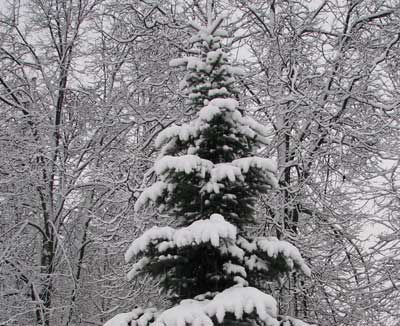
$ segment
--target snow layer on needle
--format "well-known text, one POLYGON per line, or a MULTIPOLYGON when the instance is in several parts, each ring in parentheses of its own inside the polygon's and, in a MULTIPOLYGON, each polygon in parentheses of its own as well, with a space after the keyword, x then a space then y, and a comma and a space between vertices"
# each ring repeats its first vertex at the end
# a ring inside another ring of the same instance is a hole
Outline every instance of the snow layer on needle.
POLYGON ((279 240, 274 237, 270 237, 266 238, 258 238, 255 240, 258 248, 264 252, 266 252, 268 256, 273 257, 277 257, 280 253, 286 258, 291 259, 287 261, 290 265, 290 260, 297 266, 298 266, 303 273, 307 276, 311 276, 311 270, 306 264, 298 249, 294 246, 288 242, 283 240, 279 240))
MULTIPOLYGON (((199 116, 201 120, 208 122, 212 120, 216 115, 219 115, 223 113, 224 109, 232 112, 237 110, 239 104, 237 100, 229 98, 216 98, 207 103, 207 105, 202 108, 199 113, 199 116)), ((220 91, 222 90, 210 90, 210 92, 215 92, 220 91)))
MULTIPOLYGON (((248 116, 244 116, 238 111, 239 106, 239 102, 232 98, 216 98, 211 100, 207 105, 200 110, 200 119, 207 122, 211 121, 215 115, 220 114, 224 111, 228 111, 230 113, 226 115, 225 119, 236 123, 240 132, 251 138, 255 138, 256 137, 259 142, 265 144, 269 144, 269 138, 271 134, 270 130, 263 125, 259 123, 252 118, 248 116)), ((215 92, 222 91, 216 89, 215 92)), ((210 90, 212 93, 214 90, 210 90)))
POLYGON ((188 324, 194 326, 213 326, 213 323, 210 317, 206 314, 204 310, 204 305, 208 301, 202 302, 195 300, 183 300, 179 305, 167 310, 160 314, 152 325, 153 326, 185 326, 188 324))
POLYGON ((257 122, 252 118, 248 116, 237 115, 233 115, 234 120, 238 121, 240 125, 240 132, 251 138, 256 138, 257 141, 262 144, 269 144, 270 142, 270 138, 272 134, 268 128, 267 128, 263 125, 257 122))
POLYGON ((139 318, 138 319, 131 322, 131 326, 145 326, 149 325, 150 321, 154 320, 157 314, 157 309, 155 308, 150 308, 146 310, 145 310, 144 314, 139 318))
POLYGON ((221 188, 225 186, 218 182, 227 179, 232 182, 234 182, 237 180, 243 180, 244 178, 239 168, 228 163, 218 163, 220 164, 215 164, 213 168, 209 172, 211 177, 209 181, 202 186, 202 191, 205 191, 209 193, 213 192, 215 193, 219 193, 221 188))
POLYGON ((244 278, 248 277, 245 269, 243 266, 231 263, 232 262, 228 262, 223 264, 223 268, 226 273, 229 274, 241 275, 244 278))
POLYGON ((172 169, 178 172, 184 172, 187 174, 189 174, 196 171, 201 173, 202 177, 208 171, 212 168, 213 164, 212 162, 201 158, 195 155, 187 155, 176 157, 167 155, 163 157, 156 162, 154 166, 155 171, 157 175, 161 175, 167 171, 172 169))
POLYGON ((128 262, 135 256, 141 252, 146 251, 150 243, 156 240, 171 240, 176 230, 168 226, 164 227, 159 227, 155 226, 148 230, 141 236, 132 242, 132 243, 128 249, 125 254, 125 261, 128 262))
POLYGON ((147 257, 142 257, 138 262, 134 264, 130 271, 128 272, 127 277, 127 278, 129 281, 133 279, 150 261, 151 260, 147 257))
POLYGON ((254 167, 265 171, 270 183, 272 187, 277 188, 279 187, 278 181, 274 174, 276 173, 277 169, 276 163, 274 160, 265 158, 255 157, 247 157, 243 158, 237 159, 231 163, 241 169, 244 173, 248 172, 250 168, 254 167))
POLYGON ((149 201, 153 201, 154 202, 161 196, 164 191, 168 189, 168 184, 165 183, 161 181, 157 181, 153 185, 149 187, 144 190, 136 201, 134 206, 134 210, 137 211, 142 207, 146 205, 149 201))
POLYGON ((228 163, 220 163, 214 165, 210 172, 211 176, 211 180, 212 182, 216 182, 220 181, 224 179, 229 179, 229 181, 233 182, 238 178, 242 177, 242 174, 240 169, 239 168, 228 163))
POLYGON ((243 172, 247 173, 251 167, 253 167, 261 169, 270 172, 275 173, 277 172, 277 168, 275 160, 254 156, 252 157, 248 157, 237 159, 233 161, 232 162, 233 165, 239 167, 243 172))
POLYGON ((227 252, 233 257, 235 257, 241 260, 243 260, 244 259, 245 251, 236 245, 234 244, 227 247, 227 252))
POLYGON ((245 254, 244 250, 240 248, 235 244, 229 244, 226 246, 222 246, 218 247, 219 251, 224 255, 228 255, 233 258, 237 258, 241 261, 245 260, 244 259, 245 254))
POLYGON ((224 87, 220 88, 218 88, 210 89, 208 92, 208 96, 212 97, 215 96, 225 96, 229 95, 229 94, 228 90, 224 87))
POLYGON ((235 314, 236 319, 242 319, 244 313, 251 314, 254 310, 262 321, 263 320, 268 326, 278 326, 279 324, 275 318, 277 314, 277 303, 273 297, 264 293, 257 289, 252 287, 245 287, 235 286, 224 291, 216 295, 204 308, 208 316, 216 316, 219 323, 223 322, 225 316, 227 312, 235 314))
POLYGON ((158 149, 159 148, 165 144, 171 139, 175 137, 178 137, 181 141, 185 141, 189 140, 190 137, 196 137, 198 133, 198 129, 194 124, 194 122, 180 126, 174 124, 160 132, 157 137, 155 141, 155 145, 158 149))
POLYGON ((250 242, 246 239, 242 237, 238 237, 238 239, 237 244, 242 248, 248 252, 251 253, 257 250, 257 246, 255 242, 250 242))
POLYGON ((225 108, 231 111, 235 111, 239 106, 239 102, 236 100, 232 98, 218 98, 211 100, 209 104, 214 105, 220 108, 225 108))
POLYGON ((267 272, 269 269, 266 263, 258 257, 255 255, 251 255, 250 257, 246 257, 245 262, 245 264, 250 271, 254 270, 263 271, 267 272))
POLYGON ((131 312, 118 314, 104 324, 104 326, 128 326, 129 322, 130 322, 137 319, 144 313, 142 309, 141 308, 137 308, 132 311, 131 312))
POLYGON ((209 220, 201 220, 193 222, 190 226, 177 230, 173 237, 173 241, 177 247, 182 247, 190 244, 194 242, 197 244, 209 242, 215 247, 219 246, 221 238, 230 240, 234 241, 236 238, 236 227, 225 220, 222 215, 216 214, 212 214, 209 220))
POLYGON ((248 126, 259 134, 265 137, 270 137, 272 133, 270 129, 269 129, 264 125, 259 123, 249 116, 244 116, 243 119, 243 123, 248 125, 248 126))
POLYGON ((242 319, 243 315, 255 312, 262 321, 268 326, 278 326, 279 322, 275 318, 277 314, 277 304, 274 298, 252 287, 235 286, 224 291, 218 294, 210 301, 206 300, 202 301, 194 300, 183 300, 179 305, 165 311, 158 316, 152 326, 185 326, 189 324, 193 326, 212 326, 213 323, 211 318, 215 316, 220 324, 223 321, 227 312, 235 315, 236 319, 242 319))
POLYGON ((195 43, 200 41, 204 41, 208 43, 212 40, 213 36, 207 31, 203 29, 200 29, 198 33, 191 37, 189 40, 190 43, 195 43))
POLYGON ((221 114, 222 112, 219 107, 216 107, 218 106, 208 104, 208 105, 204 107, 200 110, 199 115, 200 119, 207 122, 211 121, 214 117, 221 114))
POLYGON ((202 71, 207 73, 211 71, 212 67, 206 63, 201 59, 196 57, 188 57, 187 64, 187 69, 190 70, 195 70, 196 72, 200 72, 202 71))

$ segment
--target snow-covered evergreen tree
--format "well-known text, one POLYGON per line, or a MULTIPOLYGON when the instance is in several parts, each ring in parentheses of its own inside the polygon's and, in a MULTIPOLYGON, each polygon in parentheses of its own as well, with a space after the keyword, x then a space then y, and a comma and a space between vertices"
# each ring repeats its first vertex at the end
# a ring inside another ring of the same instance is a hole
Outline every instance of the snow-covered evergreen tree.
POLYGON ((310 271, 297 249, 289 243, 272 237, 250 238, 246 227, 254 223, 254 209, 257 196, 278 187, 274 160, 254 156, 255 150, 267 142, 268 131, 265 127, 246 115, 239 105, 235 88, 235 76, 241 72, 229 63, 227 50, 222 43, 226 33, 220 29, 222 18, 211 21, 205 29, 192 24, 197 31, 192 40, 192 55, 171 61, 171 66, 185 66, 188 72, 181 83, 182 90, 187 95, 189 108, 197 117, 187 124, 171 126, 160 133, 155 144, 161 148, 161 153, 153 168, 159 180, 143 192, 136 203, 136 211, 152 202, 162 214, 172 216, 176 222, 175 226, 153 227, 132 243, 125 255, 126 261, 136 260, 127 276, 130 280, 140 273, 148 273, 157 278, 170 299, 172 307, 163 311, 136 309, 129 313, 118 315, 105 324, 109 326, 136 325, 145 326, 150 323, 154 326, 183 326, 188 323, 197 326, 208 326, 218 323, 228 324, 238 320, 268 325, 303 324, 293 318, 277 316, 277 304, 273 297, 257 289, 260 280, 272 280, 287 272, 297 269, 309 276, 310 271))

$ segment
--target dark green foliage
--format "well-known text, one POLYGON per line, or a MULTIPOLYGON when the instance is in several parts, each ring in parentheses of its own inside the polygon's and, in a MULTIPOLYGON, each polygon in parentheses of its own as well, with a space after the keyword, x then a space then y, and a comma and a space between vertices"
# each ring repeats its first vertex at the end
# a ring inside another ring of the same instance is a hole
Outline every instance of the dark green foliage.
POLYGON ((269 189, 266 178, 259 170, 251 169, 243 180, 237 180, 233 182, 226 180, 221 181, 220 192, 218 193, 204 191, 203 186, 208 180, 200 177, 197 173, 187 174, 183 172, 176 173, 171 170, 170 182, 176 185, 175 189, 169 193, 167 197, 161 198, 160 203, 176 217, 178 226, 189 226, 193 221, 210 217, 214 213, 218 213, 224 216, 226 220, 242 229, 246 224, 254 222, 254 208, 257 197, 260 191, 265 191, 269 189))
MULTIPOLYGON (((163 198, 159 203, 164 205, 177 219, 180 226, 186 226, 199 219, 207 218, 214 213, 219 213, 241 230, 245 224, 254 223, 254 207, 258 194, 269 190, 268 180, 263 172, 258 169, 250 169, 243 179, 232 182, 224 179, 218 193, 204 191, 203 186, 210 180, 210 175, 203 177, 195 173, 187 174, 183 172, 171 171, 168 179, 171 184, 175 184, 176 188, 168 196, 163 198)), ((203 130, 198 139, 191 139, 186 143, 186 149, 197 141, 200 143, 196 155, 215 164, 222 163, 229 163, 236 159, 251 156, 256 141, 244 135, 236 128, 224 119, 223 115, 219 115, 209 122, 209 127, 203 130)), ((179 148, 184 150, 185 144, 179 142, 179 148)))
POLYGON ((161 276, 161 283, 163 290, 171 294, 170 299, 173 303, 178 302, 183 299, 193 298, 201 294, 208 292, 219 292, 236 284, 233 279, 234 275, 227 275, 224 271, 223 264, 229 261, 235 261, 235 259, 226 254, 222 254, 218 249, 209 244, 202 244, 195 247, 190 246, 166 251, 166 254, 162 261, 156 261, 150 264, 144 271, 156 276, 161 276))
POLYGON ((199 146, 199 148, 196 154, 200 157, 211 161, 214 163, 223 163, 230 162, 236 159, 243 157, 251 156, 253 147, 255 142, 242 134, 233 126, 226 121, 222 115, 219 115, 209 122, 209 128, 205 129, 202 134, 202 140, 199 146))

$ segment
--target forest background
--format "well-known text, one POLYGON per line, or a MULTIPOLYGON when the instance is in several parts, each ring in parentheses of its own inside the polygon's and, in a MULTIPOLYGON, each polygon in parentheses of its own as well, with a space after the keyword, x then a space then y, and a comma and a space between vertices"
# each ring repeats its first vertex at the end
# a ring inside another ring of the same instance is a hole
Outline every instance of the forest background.
MULTIPOLYGON (((137 214, 133 208, 140 191, 155 178, 151 166, 157 157, 153 141, 162 130, 174 123, 178 124, 190 119, 179 86, 180 72, 168 66, 170 60, 185 55, 191 31, 188 21, 206 22, 205 1, 26 0, 22 1, 0 0, 0 325, 101 325, 116 313, 129 310, 136 305, 164 305, 155 283, 144 277, 128 284, 123 254, 130 242, 150 226, 163 223, 162 218, 152 209, 137 214)), ((399 138, 400 74, 400 3, 395 0, 257 1, 210 1, 215 13, 225 13, 224 27, 232 36, 232 60, 242 67, 240 103, 248 109, 256 120, 271 128, 270 144, 257 155, 275 158, 278 163, 280 190, 259 199, 257 234, 273 235, 291 242, 299 248, 313 272, 311 279, 290 275, 274 290, 281 312, 304 316, 320 325, 398 325, 400 300, 399 138)))

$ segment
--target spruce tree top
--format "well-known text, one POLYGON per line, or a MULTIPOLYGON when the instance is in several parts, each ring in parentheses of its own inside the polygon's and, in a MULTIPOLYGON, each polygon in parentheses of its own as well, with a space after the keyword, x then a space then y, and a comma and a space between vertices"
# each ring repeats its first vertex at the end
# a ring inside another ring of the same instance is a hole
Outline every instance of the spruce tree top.
POLYGON ((270 326, 283 325, 287 321, 294 325, 295 319, 277 316, 277 304, 273 297, 257 289, 261 281, 271 281, 282 274, 297 269, 310 276, 310 271, 297 249, 289 243, 272 237, 249 237, 245 227, 254 221, 254 207, 257 196, 277 187, 276 170, 274 160, 253 156, 256 147, 266 143, 268 133, 264 127, 240 110, 234 85, 238 70, 229 64, 228 55, 222 40, 225 35, 219 28, 223 19, 217 19, 204 28, 196 26, 197 34, 193 37, 191 53, 197 54, 172 61, 173 66, 185 66, 188 72, 181 85, 187 97, 189 109, 196 113, 196 118, 187 124, 171 126, 160 133, 155 144, 161 148, 161 154, 153 167, 158 179, 156 183, 144 190, 135 205, 136 211, 150 203, 154 203, 159 210, 175 218, 176 226, 154 227, 148 230, 131 244, 125 255, 126 262, 138 257, 127 277, 131 279, 142 273, 148 273, 159 280, 162 288, 168 294, 172 307, 162 311, 136 309, 129 313, 118 315, 108 322, 105 326, 127 326, 130 321, 132 325, 183 326, 190 324, 197 326, 210 326, 217 323, 230 323, 242 319, 270 326))
POLYGON ((188 53, 195 55, 173 60, 170 63, 171 66, 180 66, 185 65, 188 72, 180 84, 181 88, 189 98, 189 106, 195 110, 199 110, 210 101, 217 98, 229 98, 236 97, 238 94, 234 86, 236 81, 234 77, 241 72, 230 64, 228 58, 228 50, 224 45, 223 40, 228 35, 218 27, 223 23, 221 17, 213 22, 206 28, 202 28, 193 23, 191 26, 199 32, 190 40, 192 46, 188 53))

